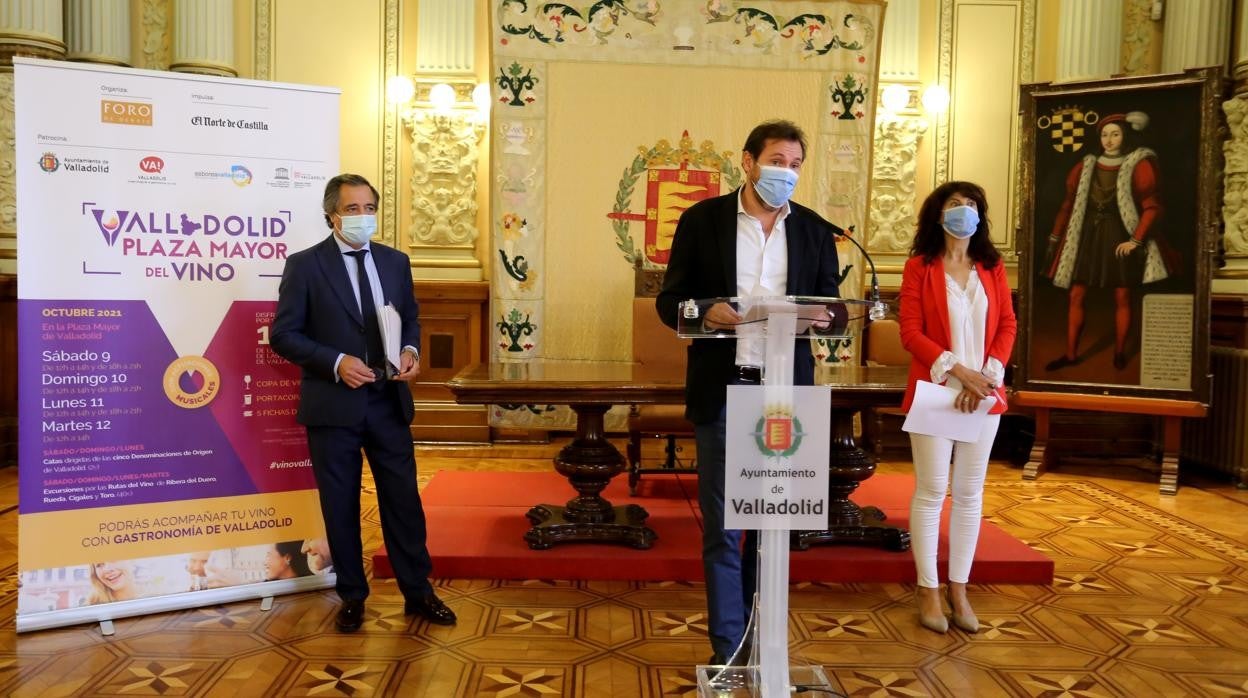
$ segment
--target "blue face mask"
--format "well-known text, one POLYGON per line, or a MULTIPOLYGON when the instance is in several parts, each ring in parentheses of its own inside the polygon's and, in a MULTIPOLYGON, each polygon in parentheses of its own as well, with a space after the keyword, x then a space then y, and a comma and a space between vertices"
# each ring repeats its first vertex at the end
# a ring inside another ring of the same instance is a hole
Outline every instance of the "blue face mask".
POLYGON ((976 231, 980 220, 977 210, 970 206, 963 205, 945 209, 942 218, 942 225, 947 232, 955 238, 962 239, 971 237, 976 231))
POLYGON ((778 208, 784 205, 790 198, 796 186, 798 179, 798 173, 791 168, 761 165, 759 179, 753 183, 754 190, 762 202, 772 208, 778 208))
POLYGON ((377 224, 375 214, 366 214, 364 215, 349 215, 341 216, 340 235, 347 242, 353 246, 358 247, 362 246, 374 236, 377 224))

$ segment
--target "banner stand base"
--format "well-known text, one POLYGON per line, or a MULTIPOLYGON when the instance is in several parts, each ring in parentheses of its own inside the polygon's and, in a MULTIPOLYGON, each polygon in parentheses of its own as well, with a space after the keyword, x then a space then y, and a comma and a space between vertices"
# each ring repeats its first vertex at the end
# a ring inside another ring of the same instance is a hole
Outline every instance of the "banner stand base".
POLYGON ((259 599, 263 602, 267 599, 271 609, 273 597, 280 595, 334 588, 336 581, 335 574, 300 576, 292 579, 261 582, 186 593, 181 593, 59 610, 17 615, 15 632, 20 633, 88 623, 99 623, 103 634, 111 635, 113 621, 129 617, 259 599))
POLYGON ((274 600, 274 596, 266 596, 261 599, 260 609, 263 613, 271 610, 273 606, 274 600))

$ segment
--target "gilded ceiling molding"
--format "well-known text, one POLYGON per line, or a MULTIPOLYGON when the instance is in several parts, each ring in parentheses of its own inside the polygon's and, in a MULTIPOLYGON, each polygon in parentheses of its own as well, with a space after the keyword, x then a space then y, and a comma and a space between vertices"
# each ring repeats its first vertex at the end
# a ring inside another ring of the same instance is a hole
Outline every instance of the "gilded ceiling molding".
POLYGON ((1153 28, 1150 12, 1153 0, 1124 0, 1124 21, 1122 38, 1121 69, 1125 75, 1143 75, 1152 73, 1149 67, 1149 57, 1153 40, 1153 28))
POLYGON ((272 23, 273 0, 257 0, 255 4, 254 27, 254 56, 253 77, 258 80, 269 80, 271 75, 272 23))
MULTIPOLYGON (((381 211, 382 222, 381 237, 385 244, 395 247, 399 247, 398 230, 398 200, 399 162, 398 147, 400 123, 398 116, 398 106, 387 103, 383 83, 381 93, 383 120, 382 142, 381 211)), ((383 75, 386 79, 399 73, 398 57, 399 51, 401 18, 400 13, 400 0, 386 0, 384 11, 384 58, 383 75)))
POLYGON ((170 0, 142 0, 141 15, 142 47, 142 68, 154 70, 166 70, 170 67, 172 53, 170 23, 170 0))

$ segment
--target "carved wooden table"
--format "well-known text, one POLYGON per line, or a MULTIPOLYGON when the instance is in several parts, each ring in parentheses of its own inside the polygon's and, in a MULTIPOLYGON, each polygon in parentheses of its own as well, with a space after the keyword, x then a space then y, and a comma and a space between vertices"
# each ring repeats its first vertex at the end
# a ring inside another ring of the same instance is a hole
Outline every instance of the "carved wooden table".
POLYGON ((567 404, 576 414, 576 437, 554 457, 555 470, 567 478, 578 494, 564 505, 537 504, 526 513, 533 527, 524 535, 531 549, 546 549, 563 542, 621 543, 647 550, 658 536, 645 523, 649 512, 635 504, 615 506, 600 495, 611 479, 625 470, 625 460, 619 450, 605 438, 604 413, 614 404, 681 404, 684 400, 683 376, 648 369, 641 364, 604 362, 534 361, 520 363, 495 363, 470 365, 447 384, 460 404, 567 404))
POLYGON ((874 458, 857 445, 854 438, 853 419, 857 412, 871 406, 899 406, 905 391, 908 368, 895 366, 879 367, 851 366, 833 369, 818 367, 815 379, 816 384, 831 386, 831 442, 829 456, 829 501, 828 528, 820 531, 792 531, 791 548, 799 550, 806 550, 813 544, 845 543, 867 545, 898 551, 909 550, 910 538, 908 530, 885 523, 886 515, 875 506, 861 507, 848 498, 862 481, 872 476, 877 468, 874 458))
MULTIPOLYGON (((577 415, 576 436, 554 459, 555 468, 579 494, 564 505, 537 504, 526 513, 533 527, 524 535, 532 549, 547 549, 560 542, 624 543, 640 549, 649 548, 657 536, 645 523, 648 513, 639 505, 614 506, 600 495, 611 479, 626 469, 623 455, 605 438, 603 415, 614 404, 684 404, 683 376, 639 364, 599 362, 537 361, 511 364, 476 364, 468 367, 447 384, 460 404, 567 404, 577 415)), ((906 385, 906 367, 847 367, 818 370, 815 382, 832 387, 831 446, 829 457, 829 525, 824 531, 793 531, 791 546, 802 551, 814 544, 855 543, 902 551, 909 549, 909 531, 884 523, 885 515, 875 506, 860 507, 848 498, 856 488, 875 473, 875 460, 854 442, 853 415, 871 405, 899 405, 906 385)))

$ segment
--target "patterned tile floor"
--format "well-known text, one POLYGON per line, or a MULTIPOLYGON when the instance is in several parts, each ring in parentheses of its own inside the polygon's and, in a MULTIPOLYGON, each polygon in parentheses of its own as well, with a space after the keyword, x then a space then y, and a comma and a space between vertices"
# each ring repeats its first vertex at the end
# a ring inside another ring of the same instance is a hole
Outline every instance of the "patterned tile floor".
MULTIPOLYGON (((1057 560, 1053 586, 975 586, 971 596, 984 627, 978 635, 937 635, 917 627, 910 585, 794 584, 790 605, 791 652, 794 658, 826 667, 844 693, 853 696, 1019 696, 1053 698, 1164 696, 1248 697, 1248 494, 1224 483, 1186 481, 1176 497, 1159 496, 1154 476, 1131 469, 1068 468, 1025 483, 1018 469, 994 463, 987 482, 985 512, 995 523, 1057 560)), ((552 696, 688 698, 697 695, 692 667, 709 655, 702 587, 683 583, 438 580, 439 592, 460 616, 458 626, 445 628, 406 618, 394 582, 376 581, 362 632, 344 636, 332 630, 336 601, 332 591, 280 597, 267 613, 256 603, 240 603, 117 621, 117 634, 104 638, 93 625, 16 636, 12 630, 16 595, 16 471, 0 470, 0 597, 6 629, 0 649, 0 695, 23 696, 469 696, 546 698, 552 696)), ((418 456, 423 484, 439 469, 524 470, 547 468, 555 446, 499 446, 466 449, 422 448, 418 456)), ((380 543, 377 510, 369 492, 365 504, 366 552, 380 543)), ((882 472, 906 472, 907 463, 883 463, 882 472)))

